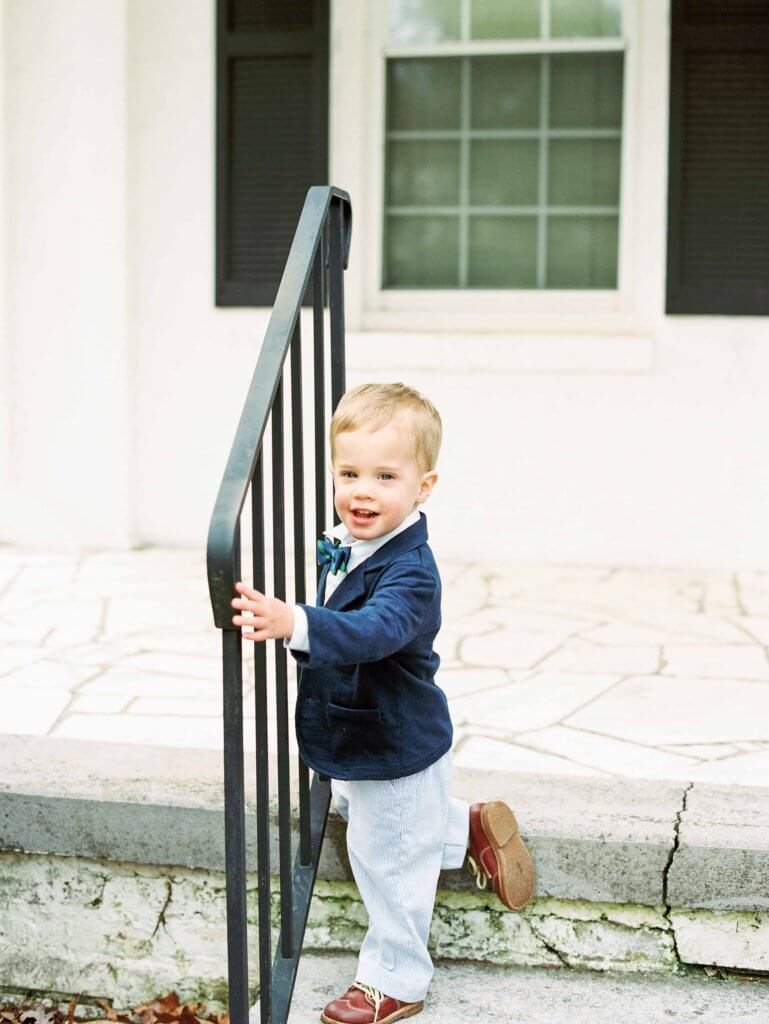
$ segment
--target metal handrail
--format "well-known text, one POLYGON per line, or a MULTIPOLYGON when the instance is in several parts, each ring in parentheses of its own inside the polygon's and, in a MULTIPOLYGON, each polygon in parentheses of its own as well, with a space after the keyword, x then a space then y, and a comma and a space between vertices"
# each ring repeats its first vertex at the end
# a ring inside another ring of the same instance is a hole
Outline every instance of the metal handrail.
POLYGON ((214 506, 207 540, 207 559, 209 588, 215 623, 218 628, 230 628, 231 610, 230 602, 236 580, 234 561, 237 528, 249 486, 252 480, 263 437, 276 394, 283 367, 313 263, 311 255, 316 252, 332 201, 339 200, 342 208, 344 229, 342 260, 343 270, 348 268, 351 234, 352 212, 348 193, 332 186, 311 186, 308 191, 278 290, 273 308, 214 506))
MULTIPOLYGON (((304 464, 302 414, 301 302, 312 274, 314 363, 315 536, 325 528, 326 377, 324 347, 324 307, 329 299, 331 403, 333 411, 345 389, 344 310, 343 271, 348 267, 352 218, 349 194, 332 186, 309 187, 211 516, 207 546, 208 583, 215 625, 222 630, 224 721, 224 798, 229 1010, 231 1024, 247 1024, 249 1014, 241 628, 232 624, 235 582, 242 578, 240 545, 241 515, 250 488, 254 588, 265 591, 263 444, 267 423, 271 422, 274 595, 285 600, 284 457, 283 380, 286 358, 290 351, 291 383, 294 573, 296 601, 305 601, 304 464)), ((280 877, 280 940, 273 964, 271 960, 269 774, 265 643, 254 643, 256 758, 256 833, 258 884, 259 968, 259 1004, 261 1024, 286 1024, 288 1016, 330 802, 329 779, 315 774, 310 787, 308 767, 299 755, 299 852, 291 866, 291 799, 288 748, 287 653, 281 640, 275 643, 277 742, 278 822, 280 877)))

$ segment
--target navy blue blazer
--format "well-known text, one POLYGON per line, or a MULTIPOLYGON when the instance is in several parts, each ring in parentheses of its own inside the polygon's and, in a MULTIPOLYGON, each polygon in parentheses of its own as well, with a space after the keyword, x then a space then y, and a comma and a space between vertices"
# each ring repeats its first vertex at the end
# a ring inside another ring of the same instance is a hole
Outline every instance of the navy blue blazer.
POLYGON ((417 772, 438 760, 452 745, 453 729, 446 695, 433 679, 441 661, 432 644, 441 624, 441 580, 429 545, 425 513, 420 512, 420 519, 385 543, 347 574, 323 605, 328 562, 320 577, 316 605, 301 604, 307 616, 310 652, 290 649, 298 664, 298 691, 295 714, 298 747, 303 760, 318 773, 337 779, 377 780, 397 778, 417 772))

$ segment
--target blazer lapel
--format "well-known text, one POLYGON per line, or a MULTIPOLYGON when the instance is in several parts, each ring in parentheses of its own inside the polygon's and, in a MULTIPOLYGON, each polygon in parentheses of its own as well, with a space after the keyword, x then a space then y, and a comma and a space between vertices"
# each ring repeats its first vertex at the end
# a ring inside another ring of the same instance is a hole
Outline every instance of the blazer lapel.
POLYGON ((316 606, 321 606, 323 603, 322 599, 325 589, 326 580, 330 567, 330 563, 328 562, 323 565, 318 585, 316 596, 316 606))
POLYGON ((340 611, 349 604, 354 602, 367 588, 365 574, 371 569, 368 565, 369 558, 345 576, 329 597, 325 607, 340 611))

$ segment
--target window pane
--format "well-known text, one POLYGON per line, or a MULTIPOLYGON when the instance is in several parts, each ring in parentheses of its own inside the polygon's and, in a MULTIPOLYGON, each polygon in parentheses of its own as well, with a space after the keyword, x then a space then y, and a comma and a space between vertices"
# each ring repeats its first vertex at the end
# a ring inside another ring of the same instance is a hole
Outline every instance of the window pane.
POLYGON ((578 54, 556 55, 551 58, 550 99, 549 124, 555 128, 620 128, 622 119, 622 54, 578 54))
POLYGON ((460 36, 460 0, 390 0, 390 38, 392 42, 401 43, 436 42, 443 40, 457 40, 460 36))
MULTIPOLYGON (((435 43, 450 40, 456 41, 463 38, 462 12, 464 4, 469 4, 469 31, 472 40, 540 38, 542 31, 542 0, 389 0, 390 28, 390 41, 395 44, 435 43)), ((548 0, 550 11, 550 37, 621 37, 621 14, 622 0, 548 0)))
POLYGON ((538 181, 539 145, 536 140, 473 140, 470 152, 470 205, 532 205, 538 202, 538 181))
POLYGON ((449 287, 456 288, 458 284, 458 218, 453 216, 387 216, 385 226, 385 250, 386 254, 384 287, 449 287))
POLYGON ((621 36, 621 0, 551 0, 551 35, 555 37, 573 36, 580 37, 621 36))
POLYGON ((616 288, 621 156, 623 54, 610 53, 439 57, 388 60, 387 138, 385 145, 385 229, 383 287, 464 288, 616 288), (446 207, 446 213, 414 216, 392 214, 392 207, 418 210, 427 206, 446 207), (548 110, 540 110, 541 82, 550 84, 548 110), (562 207, 587 208, 583 216, 556 213, 562 207), (516 211, 520 207, 532 207, 531 215, 516 211), (496 207, 500 210, 481 214, 483 207, 496 207), (546 252, 537 253, 541 238, 546 252), (449 137, 434 138, 439 129, 449 137), (606 208, 606 212, 590 211, 590 207, 606 208))
POLYGON ((540 0, 472 0, 471 27, 471 38, 479 39, 537 38, 540 34, 540 0))
POLYGON ((618 220, 616 216, 550 216, 547 223, 547 288, 616 288, 618 220))
POLYGON ((612 139, 593 139, 563 140, 555 139, 550 142, 548 165, 548 205, 617 205, 619 201, 620 155, 620 141, 612 139))
POLYGON ((477 129, 491 129, 536 128, 539 123, 540 67, 541 56, 510 56, 471 58, 471 127, 477 129))
POLYGON ((459 201, 459 142, 443 141, 395 141, 388 144, 387 161, 387 181, 386 202, 387 206, 456 205, 459 201))
POLYGON ((456 58, 436 59, 392 59, 387 62, 387 128, 393 130, 415 130, 458 129, 460 124, 460 60, 456 58))
POLYGON ((532 288, 536 286, 537 220, 533 217, 517 216, 492 217, 484 216, 472 216, 469 223, 469 263, 468 284, 472 287, 490 288, 499 287, 532 288))

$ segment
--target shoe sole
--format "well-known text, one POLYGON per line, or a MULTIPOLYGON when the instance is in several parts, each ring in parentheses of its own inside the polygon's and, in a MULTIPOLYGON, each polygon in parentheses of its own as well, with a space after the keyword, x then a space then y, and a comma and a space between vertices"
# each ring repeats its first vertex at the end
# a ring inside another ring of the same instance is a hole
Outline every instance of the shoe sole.
MULTIPOLYGON (((388 1024, 415 1015, 423 1009, 424 1003, 419 1002, 400 1009, 383 1018, 379 1018, 376 1024, 388 1024)), ((341 1022, 333 1018, 328 1017, 323 1011, 321 1017, 322 1024, 341 1024, 341 1022)))
POLYGON ((495 853, 499 868, 498 881, 500 899, 510 910, 521 910, 531 901, 536 882, 536 874, 531 856, 519 833, 517 820, 508 805, 501 801, 490 801, 481 808, 481 823, 495 853))

